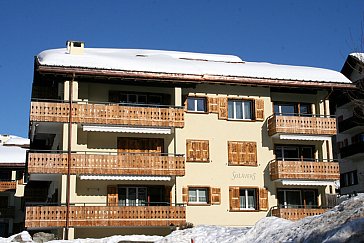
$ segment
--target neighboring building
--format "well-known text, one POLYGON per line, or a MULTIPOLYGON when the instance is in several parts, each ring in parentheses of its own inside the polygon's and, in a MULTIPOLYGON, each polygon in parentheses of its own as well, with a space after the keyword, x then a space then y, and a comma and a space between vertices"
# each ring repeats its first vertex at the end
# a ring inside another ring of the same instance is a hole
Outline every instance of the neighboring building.
POLYGON ((352 53, 347 58, 341 72, 362 90, 338 92, 334 97, 333 95, 336 105, 336 113, 338 124, 337 146, 340 160, 340 194, 353 194, 361 192, 362 194, 364 191, 364 89, 364 53, 352 53))
POLYGON ((336 120, 330 116, 328 97, 332 89, 352 88, 352 83, 340 73, 326 69, 245 62, 236 56, 204 54, 168 51, 83 48, 85 43, 69 41, 66 49, 47 50, 36 56, 30 115, 31 150, 27 160, 30 179, 26 191, 39 190, 38 198, 28 200, 39 205, 26 207, 26 224, 27 229, 65 228, 69 238, 98 237, 115 234, 167 234, 172 228, 186 223, 237 226, 248 226, 269 215, 295 219, 324 212, 335 197, 335 181, 339 179, 339 164, 333 161, 331 137, 336 134, 336 120))
POLYGON ((0 237, 7 237, 15 233, 19 233, 24 227, 24 208, 23 201, 24 187, 23 180, 25 165, 27 147, 29 147, 29 139, 27 139, 11 135, 0 135, 0 209, 0 237))

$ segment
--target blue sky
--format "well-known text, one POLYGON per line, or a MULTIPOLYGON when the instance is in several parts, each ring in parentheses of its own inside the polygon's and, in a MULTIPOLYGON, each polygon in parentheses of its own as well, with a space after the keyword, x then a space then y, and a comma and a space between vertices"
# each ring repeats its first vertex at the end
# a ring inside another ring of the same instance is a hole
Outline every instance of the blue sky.
POLYGON ((1 49, 0 62, 0 134, 13 134, 27 137, 31 88, 33 76, 33 57, 43 50, 64 47, 67 39, 85 41, 87 47, 134 48, 172 50, 236 55, 247 61, 269 62, 273 63, 321 67, 340 71, 347 55, 352 52, 361 50, 362 31, 364 30, 364 0, 345 0, 270 1, 227 1, 202 0, 166 1, 151 0, 139 1, 97 1, 93 0, 67 1, 50 1, 40 0, 34 1, 0 0, 0 24, 1 30, 0 45, 1 49))

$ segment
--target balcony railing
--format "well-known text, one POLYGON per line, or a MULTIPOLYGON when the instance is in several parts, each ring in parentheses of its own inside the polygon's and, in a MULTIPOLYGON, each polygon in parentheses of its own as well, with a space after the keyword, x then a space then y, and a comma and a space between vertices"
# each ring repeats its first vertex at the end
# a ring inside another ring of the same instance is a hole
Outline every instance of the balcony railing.
POLYGON ((284 179, 294 179, 317 180, 338 180, 340 177, 339 166, 339 162, 320 162, 298 161, 286 161, 274 160, 269 163, 270 174, 271 180, 284 179))
POLYGON ((272 211, 272 216, 274 216, 290 220, 297 220, 301 219, 305 217, 317 215, 324 213, 328 210, 327 209, 315 208, 274 208, 272 211))
MULTIPOLYGON (((72 103, 72 122, 77 123, 89 124, 126 125, 140 126, 159 127, 184 127, 184 110, 180 107, 156 106, 143 106, 134 104, 130 105, 114 103, 97 104, 85 103, 72 103)), ((49 102, 31 101, 30 118, 31 121, 46 122, 60 122, 65 123, 69 121, 69 104, 60 102, 49 102)))
MULTIPOLYGON (((113 153, 97 154, 77 152, 71 154, 70 174, 75 174, 113 175, 168 175, 183 176, 185 173, 185 160, 182 155, 138 153, 113 153)), ((56 153, 42 153, 30 152, 28 158, 28 173, 63 174, 67 174, 68 170, 68 154, 63 151, 56 153)))
POLYGON ((288 115, 284 114, 280 115, 274 114, 268 118, 268 134, 271 136, 278 133, 291 134, 316 135, 336 135, 336 122, 335 118, 328 117, 324 116, 318 116, 313 115, 309 116, 305 115, 299 116, 296 114, 292 114, 288 115))
MULTIPOLYGON (((185 207, 181 206, 128 206, 124 207, 102 206, 70 206, 69 217, 69 227, 105 226, 122 227, 125 226, 132 227, 141 226, 163 226, 167 227, 173 225, 177 226, 185 223, 186 217, 185 207)), ((25 227, 29 228, 58 227, 65 227, 66 223, 66 206, 32 206, 30 207, 26 207, 26 212, 25 227)))
POLYGON ((351 144, 340 149, 340 154, 341 158, 347 158, 352 156, 358 154, 362 155, 364 152, 364 141, 360 141, 360 142, 352 144, 351 144))
POLYGON ((0 192, 3 192, 9 190, 15 190, 16 188, 16 181, 0 181, 0 192))

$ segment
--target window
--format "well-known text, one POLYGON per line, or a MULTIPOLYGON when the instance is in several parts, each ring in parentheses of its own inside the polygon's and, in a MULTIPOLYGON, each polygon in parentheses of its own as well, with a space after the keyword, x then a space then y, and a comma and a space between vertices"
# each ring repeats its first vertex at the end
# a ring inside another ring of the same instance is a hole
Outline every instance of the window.
POLYGON ((207 140, 186 140, 186 161, 191 162, 209 162, 209 141, 207 140))
POLYGON ((188 97, 187 100, 187 109, 188 111, 197 112, 206 112, 206 98, 190 97, 188 97))
POLYGON ((228 119, 245 120, 251 120, 253 119, 252 106, 252 101, 244 100, 228 100, 228 119))
POLYGON ((208 188, 189 188, 188 193, 188 201, 189 203, 193 203, 208 204, 209 202, 208 197, 209 199, 208 192, 208 188))
POLYGON ((268 190, 265 188, 252 188, 246 187, 231 186, 229 189, 229 197, 230 211, 254 211, 252 210, 259 211, 257 210, 266 211, 269 209, 268 202, 268 190))
POLYGON ((316 208, 318 207, 317 200, 317 194, 318 196, 317 190, 309 189, 278 189, 278 203, 280 208, 316 208))
POLYGON ((111 102, 128 104, 153 105, 169 105, 170 103, 170 95, 168 94, 152 93, 131 92, 111 91, 109 93, 109 101, 111 102))
POLYGON ((312 114, 311 107, 313 105, 306 103, 300 103, 278 102, 274 102, 274 113, 279 115, 292 116, 298 115, 307 116, 311 114, 312 114))
POLYGON ((288 161, 314 161, 314 146, 305 146, 285 145, 277 145, 275 148, 275 152, 276 158, 277 160, 288 161))
POLYGON ((344 173, 340 175, 340 185, 341 187, 345 187, 355 185, 359 184, 358 183, 357 170, 353 170, 355 171, 349 171, 351 172, 344 173))
POLYGON ((147 188, 143 187, 119 187, 118 190, 119 197, 119 201, 118 205, 121 206, 142 206, 146 205, 147 199, 147 188))
POLYGON ((240 198, 240 209, 243 210, 256 210, 256 189, 244 189, 240 188, 240 194, 239 192, 240 198))
POLYGON ((228 141, 228 165, 235 166, 257 166, 257 149, 256 142, 240 141, 228 141))

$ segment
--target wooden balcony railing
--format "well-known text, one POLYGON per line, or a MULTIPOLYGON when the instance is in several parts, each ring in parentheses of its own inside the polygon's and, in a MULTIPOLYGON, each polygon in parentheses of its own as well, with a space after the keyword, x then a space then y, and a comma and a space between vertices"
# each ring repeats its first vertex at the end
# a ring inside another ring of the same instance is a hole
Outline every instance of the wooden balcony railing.
POLYGON ((327 211, 327 209, 322 209, 304 208, 276 208, 272 210, 272 216, 274 216, 290 220, 298 220, 308 216, 312 216, 321 214, 327 211))
POLYGON ((294 134, 315 135, 336 135, 336 122, 335 118, 325 117, 314 117, 300 116, 296 116, 272 115, 268 120, 268 134, 271 136, 278 133, 294 134))
POLYGON ((340 177, 339 166, 339 162, 319 162, 297 161, 284 161, 274 160, 269 163, 270 172, 270 176, 272 180, 283 179, 296 179, 319 180, 338 180, 340 177))
POLYGON ((15 190, 16 188, 16 181, 0 181, 0 192, 3 192, 9 190, 15 190))
MULTIPOLYGON (((98 206, 70 206, 69 223, 69 227, 105 226, 113 226, 117 227, 130 226, 165 226, 167 227, 173 225, 177 226, 185 223, 186 217, 185 207, 179 206, 134 206, 120 207, 98 206)), ((30 207, 26 207, 26 212, 25 227, 29 228, 50 227, 65 227, 66 223, 66 206, 32 206, 30 207)))
MULTIPOLYGON (((74 103, 72 106, 72 120, 74 123, 95 124, 120 125, 150 126, 153 127, 184 127, 184 112, 183 108, 177 107, 152 107, 130 106, 115 104, 82 104, 74 103)), ((65 123, 69 121, 69 103, 38 102, 33 100, 31 103, 30 116, 30 121, 60 122, 65 123)))
MULTIPOLYGON (((71 174, 84 174, 107 175, 170 175, 183 176, 185 173, 185 160, 183 156, 167 155, 133 154, 134 153, 124 154, 116 154, 112 155, 108 154, 98 154, 76 153, 71 153, 71 174)), ((68 164, 68 157, 67 153, 29 153, 28 162, 28 173, 67 174, 68 164)))

